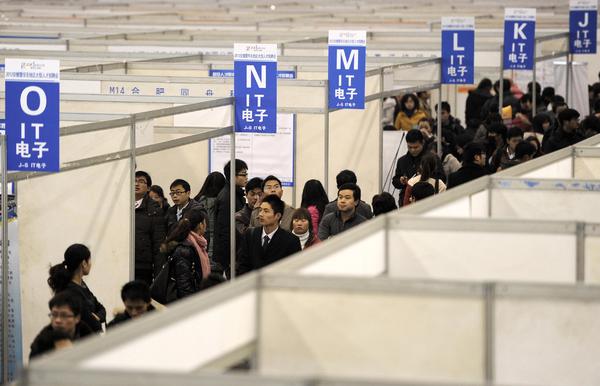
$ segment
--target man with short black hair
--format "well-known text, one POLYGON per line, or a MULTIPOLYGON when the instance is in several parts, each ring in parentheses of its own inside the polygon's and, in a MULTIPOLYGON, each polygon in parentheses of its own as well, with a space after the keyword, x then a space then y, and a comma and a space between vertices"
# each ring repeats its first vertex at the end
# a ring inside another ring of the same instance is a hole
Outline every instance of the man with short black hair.
MULTIPOLYGON (((451 108, 449 103, 445 101, 442 101, 441 106, 441 110, 442 130, 452 134, 454 136, 462 134, 465 130, 463 126, 461 125, 460 120, 456 118, 451 115, 451 108)), ((435 120, 432 127, 437 128, 437 120, 435 120)), ((436 115, 438 110, 437 103, 435 109, 436 115)), ((438 119, 441 117, 437 117, 438 119)))
POLYGON ((506 139, 506 145, 500 148, 497 148, 495 153, 492 157, 490 164, 492 168, 492 171, 496 172, 502 165, 506 165, 515 158, 515 152, 517 144, 522 141, 524 136, 523 132, 520 128, 516 127, 512 127, 507 130, 506 139))
MULTIPOLYGON (((263 180, 262 184, 263 196, 273 195, 271 194, 277 195, 281 199, 283 195, 282 183, 276 176, 270 175, 263 180)), ((295 209, 284 202, 284 210, 279 226, 287 231, 291 231, 292 227, 292 216, 295 209)), ((251 227, 255 227, 260 226, 260 222, 258 218, 259 212, 259 208, 255 207, 252 214, 250 224, 251 227)), ((256 203, 260 206, 260 201, 256 203)))
POLYGON ((189 183, 182 179, 175 179, 170 186, 170 192, 169 194, 174 205, 167 210, 166 218, 167 234, 172 231, 181 218, 191 209, 199 206, 198 202, 191 198, 191 188, 189 183))
POLYGON ((126 283, 121 290, 121 298, 125 307, 125 311, 117 314, 111 322, 106 327, 111 328, 121 323, 138 317, 148 312, 155 310, 151 303, 151 298, 149 286, 143 281, 136 280, 126 283))
POLYGON ((301 251, 301 245, 298 237, 280 227, 280 221, 284 212, 285 203, 276 195, 272 194, 264 197, 260 205, 259 219, 260 223, 260 227, 248 228, 244 235, 238 259, 237 271, 238 275, 261 268, 288 256, 301 251))
POLYGON ((330 213, 324 216, 319 226, 318 236, 321 241, 325 240, 355 226, 368 220, 357 212, 356 208, 361 198, 361 189, 355 184, 349 183, 341 186, 338 190, 337 209, 335 213, 330 213))
POLYGON ((214 233, 214 238, 213 259, 217 266, 211 269, 216 272, 225 272, 226 276, 229 277, 230 254, 230 215, 231 211, 237 212, 243 208, 245 204, 245 198, 243 189, 248 181, 248 165, 242 160, 236 159, 234 164, 235 172, 235 180, 231 183, 231 162, 229 161, 224 167, 224 174, 226 178, 226 182, 224 186, 217 196, 216 209, 216 221, 214 233), (235 190, 235 207, 231 209, 230 200, 230 193, 232 184, 235 190))
MULTIPOLYGON (((336 177, 336 183, 338 189, 343 185, 348 183, 357 184, 357 177, 355 173, 351 170, 345 169, 338 173, 336 177)), ((373 213, 370 205, 362 200, 360 200, 356 209, 358 213, 367 219, 371 219, 373 217, 373 213)), ((337 197, 336 200, 331 201, 326 205, 323 213, 323 217, 330 213, 334 213, 337 209, 337 197)))
POLYGON ((462 184, 478 178, 487 174, 486 167, 486 148, 484 144, 477 142, 473 142, 466 145, 464 149, 462 167, 457 171, 449 175, 447 187, 448 189, 462 184))
POLYGON ((585 138, 578 132, 580 114, 574 109, 567 108, 558 114, 558 122, 559 126, 558 129, 553 132, 550 137, 543 145, 543 150, 545 154, 573 145, 585 138))
POLYGON ((163 211, 158 203, 150 198, 148 194, 150 186, 152 186, 152 180, 149 174, 143 171, 136 171, 135 178, 135 279, 145 281, 149 286, 152 282, 154 275, 160 269, 161 259, 159 250, 160 244, 164 241, 166 234, 165 221, 163 215, 163 211))
POLYGON ((86 324, 81 321, 81 299, 76 295, 68 291, 64 291, 55 295, 49 302, 50 313, 48 315, 50 318, 50 324, 43 328, 31 344, 30 359, 42 354, 53 350, 60 347, 66 338, 71 341, 80 339, 86 336, 95 334, 86 324))
POLYGON ((263 180, 258 177, 254 177, 247 182, 244 191, 245 191, 246 203, 243 208, 235 213, 235 218, 236 228, 239 233, 243 234, 250 224, 253 211, 262 198, 263 194, 262 186, 263 180))
POLYGON ((424 144, 425 140, 421 130, 414 129, 407 132, 405 139, 408 150, 406 154, 398 159, 395 174, 392 180, 392 183, 395 188, 399 190, 399 196, 400 198, 398 204, 400 208, 403 204, 403 200, 408 181, 412 177, 417 173, 417 169, 420 164, 422 156, 425 152, 424 144))

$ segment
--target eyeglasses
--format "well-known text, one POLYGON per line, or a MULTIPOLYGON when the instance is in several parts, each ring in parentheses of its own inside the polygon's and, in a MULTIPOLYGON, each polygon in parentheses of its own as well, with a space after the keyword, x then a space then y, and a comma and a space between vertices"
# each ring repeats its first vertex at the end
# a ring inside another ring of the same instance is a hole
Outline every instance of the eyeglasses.
POLYGON ((147 185, 148 184, 146 180, 144 179, 136 179, 135 182, 136 184, 140 183, 138 184, 142 184, 147 185))
POLYGON ((72 314, 62 313, 49 313, 48 316, 49 318, 54 319, 60 319, 64 320, 72 318, 76 315, 72 314))
POLYGON ((244 177, 248 176, 248 173, 240 173, 236 174, 236 176, 244 177))
POLYGON ((181 195, 187 192, 185 191, 172 191, 168 194, 172 197, 181 195))

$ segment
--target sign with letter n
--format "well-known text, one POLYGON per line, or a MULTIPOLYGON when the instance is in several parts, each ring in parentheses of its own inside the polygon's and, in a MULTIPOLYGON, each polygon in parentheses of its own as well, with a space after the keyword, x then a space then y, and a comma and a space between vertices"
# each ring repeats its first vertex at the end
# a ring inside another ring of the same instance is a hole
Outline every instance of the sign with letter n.
POLYGON ((234 86, 235 108, 235 131, 247 133, 276 133, 277 125, 277 44, 234 44, 234 86))
POLYGON ((5 102, 7 143, 7 169, 13 171, 27 171, 58 172, 60 168, 59 147, 59 111, 60 93, 59 60, 14 59, 5 59, 5 80, 6 98, 5 102))
POLYGON ((532 8, 505 8, 503 64, 504 69, 525 70, 532 70, 535 56, 535 32, 536 10, 532 8))
POLYGON ((597 51, 596 47, 597 43, 597 0, 570 0, 569 26, 570 36, 569 43, 571 54, 595 54, 597 51))
POLYGON ((442 84, 474 84, 474 17, 442 17, 442 84))
POLYGON ((366 42, 366 31, 329 31, 328 66, 329 92, 329 108, 346 109, 364 109, 365 99, 366 42))

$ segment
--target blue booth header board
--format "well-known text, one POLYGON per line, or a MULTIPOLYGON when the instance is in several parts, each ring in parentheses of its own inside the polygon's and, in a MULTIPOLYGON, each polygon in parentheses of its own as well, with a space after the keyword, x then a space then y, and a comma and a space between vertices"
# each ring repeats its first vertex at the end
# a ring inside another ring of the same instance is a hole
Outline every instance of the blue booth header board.
POLYGON ((235 43, 234 48, 234 86, 235 108, 235 131, 247 133, 275 133, 277 126, 276 118, 277 110, 277 44, 239 44, 235 43))
POLYGON ((474 84, 474 17, 442 17, 442 84, 474 84))
POLYGON ((364 109, 365 101, 365 82, 366 60, 366 31, 329 31, 328 64, 329 94, 329 100, 328 104, 329 108, 340 109, 364 109))
POLYGON ((59 114, 60 96, 59 60, 14 59, 5 59, 5 100, 7 144, 8 170, 13 171, 29 171, 56 172, 60 170, 59 143, 59 130, 60 118, 59 114))
POLYGON ((535 57, 535 34, 536 10, 532 8, 505 8, 504 37, 503 63, 504 69, 523 70, 532 70, 535 57))
POLYGON ((569 43, 570 53, 575 54, 595 54, 597 51, 597 0, 570 0, 569 27, 569 43))
MULTIPOLYGON (((226 78, 234 78, 234 70, 224 69, 209 69, 209 77, 226 78)), ((292 70, 277 70, 277 79, 296 79, 296 71, 292 70)))

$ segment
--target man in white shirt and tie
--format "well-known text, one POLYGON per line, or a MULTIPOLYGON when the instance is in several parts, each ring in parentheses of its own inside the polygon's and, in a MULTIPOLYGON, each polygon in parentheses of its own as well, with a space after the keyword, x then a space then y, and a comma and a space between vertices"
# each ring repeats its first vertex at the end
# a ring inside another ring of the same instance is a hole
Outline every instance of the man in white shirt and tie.
POLYGON ((293 254, 301 251, 301 247, 299 239, 291 233, 280 227, 279 223, 283 214, 285 205, 283 201, 276 195, 267 195, 263 200, 260 206, 260 211, 258 216, 261 226, 247 229, 244 235, 243 241, 239 252, 237 270, 238 275, 260 268, 293 254))

